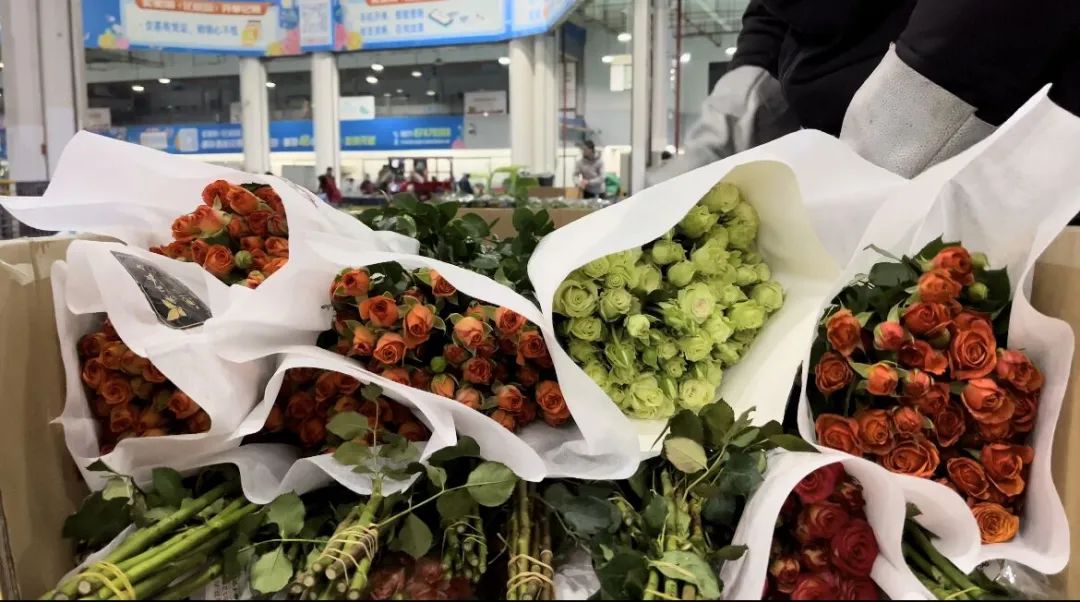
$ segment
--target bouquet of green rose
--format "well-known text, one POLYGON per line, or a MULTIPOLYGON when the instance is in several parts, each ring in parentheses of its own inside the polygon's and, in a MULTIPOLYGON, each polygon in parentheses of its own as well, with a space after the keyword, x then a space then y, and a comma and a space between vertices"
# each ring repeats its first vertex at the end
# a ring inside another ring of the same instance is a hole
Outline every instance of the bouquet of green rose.
POLYGON ((733 184, 722 182, 715 185, 679 223, 660 238, 645 245, 595 259, 574 271, 557 289, 553 303, 557 333, 571 356, 628 416, 648 419, 667 418, 681 408, 696 411, 714 400, 726 368, 738 363, 771 313, 781 308, 785 294, 780 284, 771 279, 771 270, 755 247, 759 218, 755 209, 733 184))

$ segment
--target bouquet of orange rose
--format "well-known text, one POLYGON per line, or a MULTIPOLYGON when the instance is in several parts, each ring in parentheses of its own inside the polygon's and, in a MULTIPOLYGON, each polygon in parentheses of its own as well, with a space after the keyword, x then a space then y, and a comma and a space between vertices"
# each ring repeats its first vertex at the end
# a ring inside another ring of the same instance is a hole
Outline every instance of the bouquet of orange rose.
POLYGON ((773 537, 764 600, 874 600, 885 599, 870 574, 878 555, 878 545, 872 528, 867 520, 861 484, 845 471, 842 463, 833 463, 817 469, 803 478, 784 502, 773 537))
POLYGON ((915 258, 902 257, 874 265, 869 274, 845 288, 826 312, 811 354, 814 377, 808 391, 818 441, 826 446, 872 459, 893 472, 934 479, 965 497, 976 519, 984 544, 1010 541, 1017 532, 1026 472, 1034 457, 1033 449, 1025 444, 1033 428, 1044 378, 1023 351, 1007 348, 1010 286, 1005 270, 989 270, 985 255, 972 253, 957 243, 944 243, 939 239, 926 246, 915 258))
POLYGON ((460 292, 434 269, 404 270, 399 264, 380 264, 367 268, 342 269, 330 285, 330 295, 335 315, 333 328, 322 335, 319 345, 362 362, 368 370, 393 381, 452 399, 484 413, 510 431, 516 431, 538 418, 555 427, 568 421, 571 415, 564 399, 541 331, 519 314, 507 308, 489 306, 460 292))
POLYGON ((249 288, 255 288, 287 262, 289 254, 288 226, 283 202, 271 186, 260 184, 235 185, 223 180, 217 180, 206 186, 202 193, 203 204, 190 213, 179 217, 172 223, 172 234, 174 241, 169 244, 151 247, 150 251, 178 260, 196 263, 227 284, 241 284, 249 288))
POLYGON ((101 425, 100 454, 105 455, 112 451, 118 442, 129 437, 147 437, 207 432, 211 423, 209 415, 192 399, 168 380, 150 361, 134 353, 119 337, 109 321, 105 319, 100 329, 85 335, 80 339, 77 348, 82 381, 86 389, 91 411, 101 425))

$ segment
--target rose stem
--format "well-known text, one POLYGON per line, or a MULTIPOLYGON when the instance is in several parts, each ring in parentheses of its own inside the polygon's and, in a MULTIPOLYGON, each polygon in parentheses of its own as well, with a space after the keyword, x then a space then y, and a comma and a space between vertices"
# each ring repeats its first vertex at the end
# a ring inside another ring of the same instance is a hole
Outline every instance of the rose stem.
MULTIPOLYGON (((676 550, 678 546, 676 532, 679 522, 677 516, 679 511, 677 498, 670 475, 665 469, 661 474, 662 491, 664 496, 668 501, 667 506, 668 510, 666 518, 666 533, 664 539, 664 552, 676 550)), ((678 582, 674 579, 665 575, 664 584, 665 599, 676 599, 678 595, 678 582)))
MULTIPOLYGON (((383 500, 383 496, 374 491, 360 510, 359 516, 353 526, 364 528, 370 528, 383 500)), ((372 551, 366 532, 362 537, 362 541, 346 545, 342 543, 342 550, 344 554, 354 557, 363 550, 364 557, 370 559, 372 551)), ((324 575, 328 580, 333 581, 338 577, 337 571, 332 564, 324 570, 324 575)), ((374 537, 378 537, 377 531, 374 537)))
MULTIPOLYGON (((338 526, 329 540, 322 554, 319 556, 308 566, 307 571, 316 574, 321 573, 328 567, 323 564, 323 558, 330 558, 329 554, 342 547, 342 541, 339 539, 335 539, 339 533, 353 525, 359 507, 353 507, 342 522, 338 526)), ((331 565, 335 562, 331 558, 326 565, 331 565)))
POLYGON ((223 563, 219 560, 205 567, 201 572, 197 573, 161 592, 156 595, 158 600, 183 600, 187 599, 216 578, 221 575, 223 568, 223 563))
MULTIPOLYGON (((170 566, 140 582, 133 584, 134 599, 147 599, 154 598, 157 593, 167 587, 171 582, 195 569, 200 567, 206 563, 208 557, 204 554, 193 554, 170 564, 170 566)), ((106 599, 118 599, 111 592, 106 599)))
MULTIPOLYGON (((913 547, 909 543, 903 542, 902 547, 905 558, 917 565, 919 569, 923 571, 928 581, 936 583, 938 588, 944 591, 951 591, 955 589, 949 579, 935 566, 913 547)), ((951 595, 951 599, 965 600, 970 599, 962 590, 957 590, 951 595)))
MULTIPOLYGON (((531 522, 529 514, 529 503, 527 487, 525 481, 519 481, 517 485, 518 495, 519 532, 516 544, 516 554, 518 555, 516 575, 528 572, 529 564, 527 557, 530 551, 530 544, 531 522)), ((517 586, 521 598, 525 598, 525 587, 517 586)))
POLYGON ((546 508, 541 508, 541 513, 540 517, 541 525, 541 543, 540 560, 548 567, 543 569, 543 573, 549 580, 544 582, 541 598, 543 600, 551 600, 554 594, 553 579, 554 581, 553 554, 551 540, 550 519, 546 508))
MULTIPOLYGON (((535 575, 531 578, 525 588, 525 598, 531 600, 535 600, 539 599, 540 587, 541 584, 535 576, 543 573, 539 562, 539 557, 542 543, 541 541, 542 537, 540 521, 538 517, 534 517, 533 521, 531 542, 529 554, 531 561, 529 571, 535 575)), ((531 484, 527 486, 527 495, 528 511, 532 517, 532 512, 536 510, 536 506, 531 503, 531 498, 534 493, 534 489, 531 484)))
POLYGON ((517 564, 514 558, 514 551, 520 529, 517 514, 516 505, 511 508, 511 513, 509 519, 508 533, 509 539, 507 544, 508 550, 508 567, 506 599, 511 602, 518 599, 516 586, 511 588, 509 584, 514 584, 517 571, 517 564))
POLYGON ((359 600, 362 596, 368 580, 368 572, 370 568, 372 560, 370 556, 366 556, 360 560, 356 571, 351 580, 347 596, 348 600, 359 600))
POLYGON ((681 600, 696 600, 697 598, 695 585, 687 583, 683 585, 681 596, 681 600))
POLYGON ((982 592, 981 588, 976 585, 950 561, 941 554, 933 545, 929 538, 918 525, 909 520, 905 525, 905 531, 909 533, 930 561, 939 568, 946 577, 958 586, 960 590, 982 592))
POLYGON ((651 600, 655 599, 655 595, 658 587, 659 587, 659 574, 657 570, 653 569, 649 569, 649 575, 642 598, 644 600, 651 600))

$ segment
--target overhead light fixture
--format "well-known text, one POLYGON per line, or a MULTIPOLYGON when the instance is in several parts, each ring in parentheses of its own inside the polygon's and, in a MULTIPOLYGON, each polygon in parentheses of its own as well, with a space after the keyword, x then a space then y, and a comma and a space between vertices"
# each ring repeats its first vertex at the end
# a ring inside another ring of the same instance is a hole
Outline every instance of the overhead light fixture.
POLYGON ((506 66, 510 65, 511 61, 509 57, 503 56, 502 56, 498 58, 498 63, 501 65, 506 66))
POLYGON ((377 84, 378 82, 378 78, 370 75, 366 77, 366 81, 370 84, 377 84))
POLYGON ((0 69, 3 69, 4 67, 4 63, 2 62, 0 62, 0 69))
POLYGON ((131 86, 132 91, 139 93, 144 92, 145 88, 141 85, 136 84, 131 86))
POLYGON ((398 94, 402 94, 404 92, 403 89, 399 88, 394 91, 398 94))
POLYGON ((676 73, 676 69, 675 68, 671 68, 669 71, 670 76, 671 75, 673 75, 676 73))
POLYGON ((681 63, 686 63, 690 62, 691 58, 691 54, 688 52, 681 54, 680 59, 679 59, 681 63))
POLYGON ((617 40, 621 42, 628 42, 632 40, 632 35, 627 32, 618 33, 617 40))
POLYGON ((436 91, 432 90, 427 90, 426 93, 427 96, 434 96, 436 95, 436 91))
POLYGON ((158 79, 159 84, 167 84, 171 83, 171 79, 163 77, 158 79))
POLYGON ((265 84, 266 87, 271 89, 276 87, 276 83, 272 81, 267 81, 265 84))
POLYGON ((418 70, 414 70, 411 74, 413 78, 418 78, 422 77, 422 73, 418 70))
POLYGON ((393 95, 389 92, 384 92, 383 96, 388 98, 392 96, 393 95))
POLYGON ((605 55, 601 57, 602 64, 603 63, 608 64, 613 62, 613 56, 609 55, 605 55))
POLYGON ((385 69, 383 65, 378 63, 375 63, 371 65, 371 69, 376 72, 381 72, 385 69))
POLYGON ((482 117, 488 117, 490 113, 488 111, 484 111, 482 115, 484 116, 482 117))
POLYGON ((729 56, 733 56, 734 55, 736 51, 736 47, 732 46, 725 48, 725 54, 729 56))

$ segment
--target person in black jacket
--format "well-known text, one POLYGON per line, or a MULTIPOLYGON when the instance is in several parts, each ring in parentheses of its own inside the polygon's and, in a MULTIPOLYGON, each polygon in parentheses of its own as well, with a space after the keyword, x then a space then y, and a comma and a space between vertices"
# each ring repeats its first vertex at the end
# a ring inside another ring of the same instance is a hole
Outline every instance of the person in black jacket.
POLYGON ((814 128, 840 137, 866 158, 897 173, 909 177, 983 139, 1046 84, 1052 84, 1050 97, 1064 108, 1080 115, 1080 2, 1069 0, 1034 0, 1022 3, 999 0, 751 0, 743 16, 743 26, 729 72, 719 80, 703 107, 700 120, 688 131, 685 155, 657 170, 649 179, 657 181, 776 138, 799 128, 814 128))

